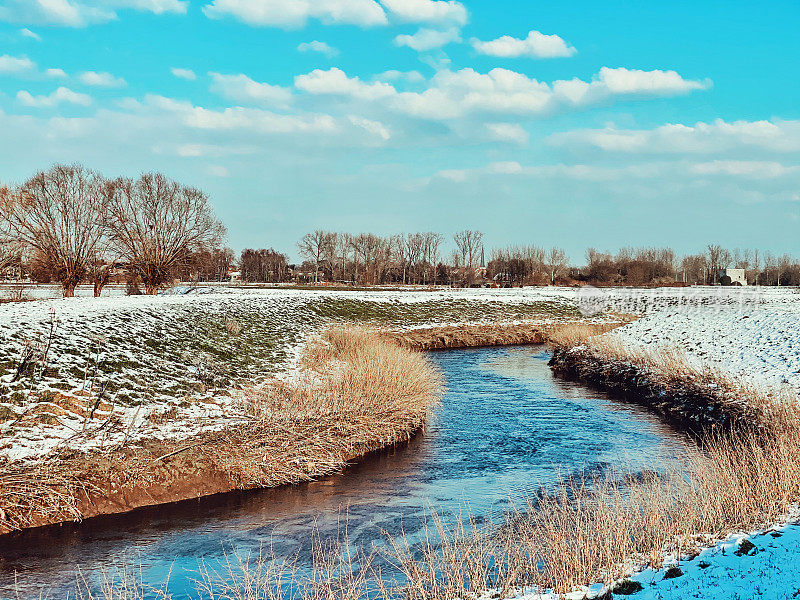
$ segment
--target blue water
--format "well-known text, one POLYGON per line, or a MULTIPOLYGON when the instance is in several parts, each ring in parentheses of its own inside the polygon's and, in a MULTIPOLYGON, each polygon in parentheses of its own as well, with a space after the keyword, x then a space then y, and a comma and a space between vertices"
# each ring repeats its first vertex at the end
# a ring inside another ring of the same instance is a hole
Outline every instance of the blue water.
POLYGON ((60 597, 75 584, 77 569, 90 581, 124 561, 137 568, 145 582, 156 584, 169 578, 169 589, 175 599, 192 595, 200 561, 212 567, 232 552, 255 555, 270 545, 277 556, 299 555, 301 563, 309 559, 309 542, 313 532, 322 539, 340 536, 346 525, 349 544, 366 547, 385 544, 384 532, 394 535, 403 532, 412 539, 432 509, 445 516, 468 510, 480 520, 492 519, 542 486, 552 486, 560 477, 614 467, 635 471, 662 467, 682 454, 684 438, 638 407, 617 403, 578 385, 554 379, 547 364, 549 353, 541 347, 457 350, 429 354, 445 376, 447 392, 424 432, 407 445, 370 458, 338 474, 310 484, 256 492, 226 495, 36 532, 0 541, 0 597, 39 597, 42 593, 60 597))

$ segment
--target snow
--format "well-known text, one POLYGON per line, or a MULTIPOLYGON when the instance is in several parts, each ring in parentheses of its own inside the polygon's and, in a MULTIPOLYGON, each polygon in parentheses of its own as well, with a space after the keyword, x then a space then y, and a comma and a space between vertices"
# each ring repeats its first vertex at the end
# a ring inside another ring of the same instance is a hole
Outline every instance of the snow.
MULTIPOLYGON (((639 570, 628 578, 642 586, 641 590, 628 595, 614 594, 615 598, 628 597, 634 600, 705 599, 712 600, 743 600, 755 598, 766 600, 786 600, 800 597, 800 579, 797 574, 800 563, 800 523, 790 521, 762 531, 733 534, 714 546, 705 549, 693 557, 667 558, 664 568, 639 570), (740 545, 746 540, 755 546, 749 553, 741 552, 740 545)), ((577 600, 601 598, 609 591, 609 586, 597 583, 566 595, 566 600, 577 600)), ((517 596, 515 600, 557 600, 558 596, 548 592, 527 591, 517 596)), ((793 518, 799 517, 795 511, 793 518)))
POLYGON ((610 335, 621 340, 629 347, 643 346, 651 350, 661 347, 676 347, 684 350, 691 363, 716 366, 727 373, 744 378, 753 383, 769 387, 789 386, 800 390, 800 338, 797 334, 800 329, 800 295, 791 293, 782 295, 772 294, 763 296, 758 302, 707 305, 703 307, 679 306, 666 307, 650 312, 642 318, 616 330, 610 335))
MULTIPOLYGON (((145 438, 171 438, 225 427, 239 420, 234 396, 241 383, 289 375, 307 336, 331 321, 367 321, 395 327, 419 327, 470 322, 514 322, 533 318, 550 321, 611 311, 641 315, 639 319, 611 333, 629 345, 646 347, 675 346, 684 349, 691 361, 713 364, 728 372, 768 386, 788 385, 800 390, 800 296, 795 289, 726 288, 606 289, 539 288, 393 291, 296 290, 279 288, 242 288, 218 286, 148 297, 128 297, 112 294, 101 297, 0 304, 0 410, 9 409, 19 416, 26 404, 9 398, 21 389, 10 381, 12 368, 25 344, 43 343, 52 324, 58 323, 47 365, 58 373, 43 377, 35 391, 49 390, 68 396, 84 390, 95 393, 85 374, 93 364, 114 365, 100 376, 133 396, 131 403, 112 399, 115 426, 108 426, 110 415, 88 422, 75 411, 59 415, 57 423, 39 422, 23 427, 10 421, 0 424, 0 457, 31 460, 57 447, 103 448, 127 438, 130 444, 145 438), (216 364, 237 370, 212 389, 196 388, 200 371, 216 364), (151 414, 175 409, 176 418, 155 425, 149 418, 151 414), (244 326, 240 337, 225 329, 229 318, 244 326), (51 386, 59 380, 68 382, 66 391, 51 386)), ((705 550, 696 558, 671 559, 683 574, 665 579, 666 569, 645 569, 632 575, 644 588, 630 596, 637 599, 698 598, 800 598, 800 524, 794 522, 763 532, 739 533, 705 550), (745 537, 758 548, 754 555, 737 556, 734 552, 745 537)), ((599 583, 570 594, 570 598, 597 597, 607 590, 599 583)), ((553 597, 529 592, 523 600, 553 597)), ((47 297, 50 292, 38 291, 31 295, 47 297)))
POLYGON ((0 457, 31 460, 61 446, 86 450, 149 438, 178 437, 225 427, 238 419, 233 397, 243 385, 255 385, 290 372, 308 335, 330 322, 363 321, 396 327, 417 327, 468 322, 570 319, 578 315, 570 290, 521 290, 353 291, 218 287, 181 288, 159 296, 119 296, 52 299, 0 304, 0 457), (26 351, 34 352, 36 376, 16 377, 17 367, 26 351), (85 418, 93 402, 103 390, 102 398, 112 406, 110 413, 97 413, 95 419, 85 418), (168 410, 174 415, 166 423, 155 425, 150 418, 168 410))
MULTIPOLYGON (((800 341, 794 334, 800 327, 800 295, 794 289, 726 288, 597 289, 593 288, 433 289, 379 289, 368 291, 215 285, 197 287, 183 286, 157 296, 121 296, 121 287, 106 288, 104 298, 85 297, 92 288, 80 289, 79 297, 0 304, 0 457, 16 459, 34 458, 62 445, 85 449, 106 447, 125 438, 132 441, 146 437, 172 437, 222 428, 238 418, 231 398, 243 385, 258 384, 290 372, 308 335, 330 322, 359 321, 404 328, 484 322, 550 321, 608 312, 643 314, 642 318, 613 333, 630 344, 682 346, 692 360, 711 362, 728 371, 771 385, 800 385, 800 341), (42 354, 47 349, 46 368, 34 385, 27 378, 12 382, 18 362, 26 347, 42 354), (104 399, 113 405, 110 415, 87 422, 84 410, 105 386, 104 399), (50 414, 30 420, 31 396, 47 395, 37 408, 50 414), (169 410, 176 416, 160 426, 151 423, 150 416, 169 410)), ((28 294, 45 298, 58 294, 56 286, 40 286, 27 289, 28 294)))

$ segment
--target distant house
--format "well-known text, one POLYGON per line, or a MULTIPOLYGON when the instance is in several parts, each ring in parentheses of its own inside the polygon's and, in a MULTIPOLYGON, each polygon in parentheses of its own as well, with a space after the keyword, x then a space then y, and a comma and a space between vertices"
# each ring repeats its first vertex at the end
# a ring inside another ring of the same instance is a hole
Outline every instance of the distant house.
POLYGON ((230 282, 233 283, 240 283, 242 282, 242 278, 241 271, 235 270, 237 271, 231 270, 229 270, 228 273, 230 278, 230 282))
POLYGON ((747 281, 745 271, 744 269, 736 268, 726 268, 720 270, 720 282, 723 282, 723 278, 725 278, 724 284, 730 285, 747 286, 747 281), (727 280, 729 278, 729 283, 727 280))

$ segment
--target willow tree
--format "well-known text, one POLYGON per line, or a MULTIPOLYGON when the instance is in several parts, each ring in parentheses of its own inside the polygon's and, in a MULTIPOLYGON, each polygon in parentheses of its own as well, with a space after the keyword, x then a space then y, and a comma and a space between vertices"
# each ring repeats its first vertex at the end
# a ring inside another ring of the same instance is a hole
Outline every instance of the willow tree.
POLYGON ((104 239, 105 229, 104 216, 109 197, 107 181, 98 173, 90 171, 79 165, 59 165, 35 175, 23 184, 16 192, 11 202, 10 225, 17 242, 25 244, 34 252, 53 274, 62 287, 64 297, 73 297, 76 286, 85 278, 88 269, 104 239))
POLYGON ((120 179, 114 182, 113 193, 109 206, 109 231, 117 251, 130 270, 136 274, 144 285, 147 294, 154 294, 174 277, 177 270, 182 267, 191 254, 209 249, 221 243, 225 235, 225 228, 215 216, 207 195, 199 189, 185 186, 171 180, 159 173, 148 173, 136 180, 120 179))

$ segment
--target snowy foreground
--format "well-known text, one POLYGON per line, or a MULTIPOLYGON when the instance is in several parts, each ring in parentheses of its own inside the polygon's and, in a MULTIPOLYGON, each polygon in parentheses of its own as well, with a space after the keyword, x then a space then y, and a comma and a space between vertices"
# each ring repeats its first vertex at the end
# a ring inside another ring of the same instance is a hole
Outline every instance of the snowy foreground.
MULTIPOLYGON (((238 420, 236 395, 243 385, 289 375, 305 337, 327 324, 337 322, 368 322, 397 328, 464 323, 526 321, 553 322, 612 312, 637 314, 642 318, 612 332, 627 344, 652 349, 662 346, 683 348, 692 362, 711 364, 764 386, 800 386, 800 295, 793 289, 690 288, 657 290, 533 288, 505 290, 374 291, 358 292, 219 288, 200 293, 139 297, 76 298, 69 300, 44 300, 0 305, 0 459, 34 459, 58 447, 98 448, 151 436, 185 436, 198 431, 224 427, 238 420), (32 369, 36 376, 13 380, 20 358, 31 348, 47 357, 32 369), (97 409, 90 419, 86 414, 93 401, 97 409), (32 407, 30 397, 47 397, 32 407)), ((669 568, 634 572, 631 598, 800 598, 800 527, 794 514, 787 525, 734 536, 692 558, 684 557, 669 568), (741 545, 744 538, 755 546, 741 545)), ((608 590, 597 584, 575 594, 575 598, 599 597, 608 590)), ((525 600, 548 597, 528 594, 525 600)))
MULTIPOLYGON (((675 600, 694 599, 735 600, 784 600, 800 597, 800 523, 776 525, 765 531, 735 534, 715 546, 705 549, 697 556, 668 561, 665 567, 659 570, 647 569, 634 574, 623 583, 629 588, 626 593, 616 592, 613 597, 629 597, 636 600, 675 600)), ((609 591, 608 586, 597 584, 567 595, 565 600, 602 599, 609 591)), ((558 600, 556 595, 531 593, 519 596, 515 600, 558 600)))

